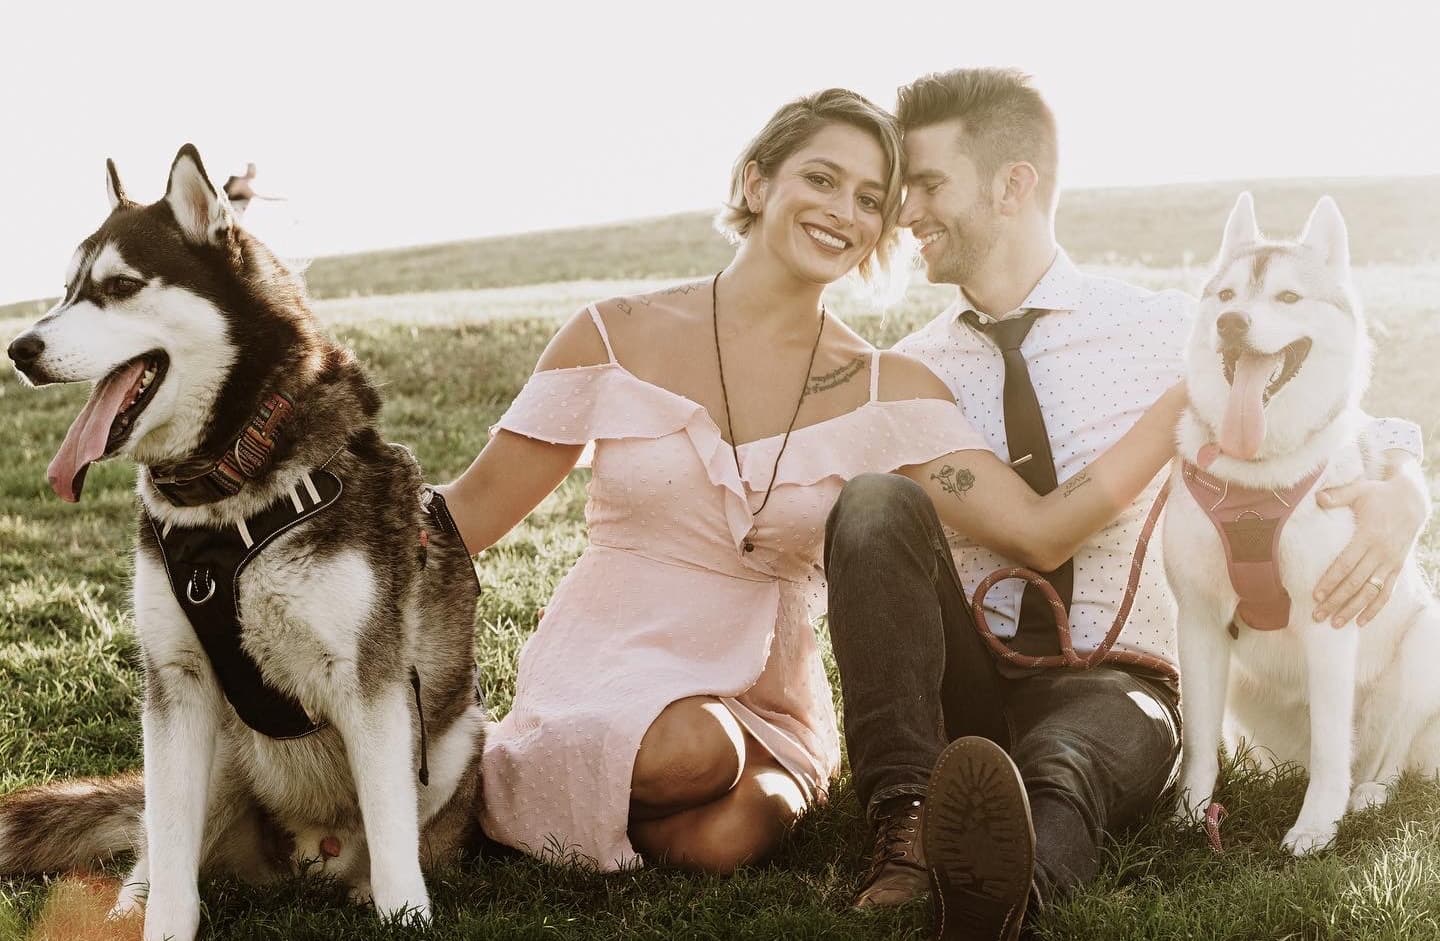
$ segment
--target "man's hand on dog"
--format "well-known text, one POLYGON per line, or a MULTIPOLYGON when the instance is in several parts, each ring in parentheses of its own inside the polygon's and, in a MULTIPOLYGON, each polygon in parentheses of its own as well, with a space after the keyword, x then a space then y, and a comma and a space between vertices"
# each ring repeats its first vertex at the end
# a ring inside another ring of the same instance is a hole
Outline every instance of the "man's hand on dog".
POLYGON ((1425 480, 1415 459, 1404 451, 1387 452, 1392 473, 1384 480, 1364 480, 1322 491, 1316 496, 1321 508, 1352 507, 1357 524, 1354 537, 1316 585, 1314 621, 1330 618, 1333 626, 1339 629, 1354 619, 1362 626, 1372 620, 1389 600, 1397 578, 1431 509, 1425 480))

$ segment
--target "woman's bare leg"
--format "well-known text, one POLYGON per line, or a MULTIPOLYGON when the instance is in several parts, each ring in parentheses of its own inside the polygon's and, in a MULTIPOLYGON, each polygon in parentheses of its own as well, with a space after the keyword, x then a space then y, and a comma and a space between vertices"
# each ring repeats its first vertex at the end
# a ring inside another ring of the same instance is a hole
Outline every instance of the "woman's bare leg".
POLYGON ((796 780, 750 738, 749 759, 734 787, 717 799, 703 805, 655 819, 637 820, 633 815, 629 833, 635 847, 651 862, 715 874, 729 874, 742 865, 759 861, 777 849, 788 830, 795 824, 805 808, 804 794, 796 780))
POLYGON ((630 816, 632 821, 663 817, 711 802, 726 794, 736 785, 746 761, 746 734, 731 712, 714 697, 696 696, 678 700, 665 708, 644 735, 632 771, 630 816))

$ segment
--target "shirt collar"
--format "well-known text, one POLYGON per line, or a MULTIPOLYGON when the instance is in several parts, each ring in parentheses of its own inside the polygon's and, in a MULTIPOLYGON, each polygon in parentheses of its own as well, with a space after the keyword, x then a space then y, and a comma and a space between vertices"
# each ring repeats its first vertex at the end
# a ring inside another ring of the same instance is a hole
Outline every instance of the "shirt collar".
MULTIPOLYGON (((1022 303, 1014 310, 1002 315, 998 319, 1003 320, 1030 309, 1049 311, 1070 311, 1079 307, 1084 277, 1062 249, 1058 248, 1053 262, 1022 303)), ((975 308, 961 288, 959 299, 954 309, 957 320, 971 310, 984 322, 991 318, 975 308)))

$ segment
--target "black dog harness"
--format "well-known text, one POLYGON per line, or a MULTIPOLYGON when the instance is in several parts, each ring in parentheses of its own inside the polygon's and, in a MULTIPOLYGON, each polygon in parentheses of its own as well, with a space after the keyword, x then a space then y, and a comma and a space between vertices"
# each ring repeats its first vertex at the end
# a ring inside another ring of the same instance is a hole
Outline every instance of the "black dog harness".
POLYGON ((224 528, 162 526, 149 518, 174 594, 201 643, 227 700, 249 728, 275 739, 291 739, 307 736, 325 725, 312 719, 297 700, 267 683, 254 659, 241 646, 237 586, 241 572, 269 542, 337 502, 343 490, 341 480, 329 471, 319 470, 303 476, 292 492, 236 526, 224 528))

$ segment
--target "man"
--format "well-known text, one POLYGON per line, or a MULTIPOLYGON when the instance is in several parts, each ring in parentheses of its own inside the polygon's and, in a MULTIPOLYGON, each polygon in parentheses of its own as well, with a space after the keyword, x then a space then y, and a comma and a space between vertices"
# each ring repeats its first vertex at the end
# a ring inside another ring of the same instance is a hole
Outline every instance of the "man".
MULTIPOLYGON (((1173 771, 1179 749, 1177 691, 1171 673, 1119 669, 1027 671, 997 659, 978 636, 966 596, 986 574, 1014 563, 943 529, 919 487, 899 476, 872 475, 852 480, 836 503, 827 528, 830 628, 841 679, 848 753, 859 795, 875 828, 874 861, 855 905, 897 905, 923 894, 931 884, 940 938, 1014 938, 1025 914, 1094 876, 1103 833, 1137 822, 1150 810, 1173 771)), ((1057 155, 1054 117, 1027 77, 1011 69, 968 69, 927 76, 900 90, 897 114, 905 134, 908 190, 899 220, 920 239, 929 280, 958 286, 954 305, 896 347, 931 366, 989 442, 1039 492, 1083 486, 1089 479, 1078 472, 1123 434, 1147 406, 1180 377, 1194 301, 1178 291, 1156 293, 1078 272, 1054 240, 1057 155)), ((1353 506, 1360 528, 1322 581, 1316 619, 1367 620, 1377 612, 1428 511, 1417 427, 1406 422, 1380 421, 1366 429, 1391 462, 1387 480, 1362 482, 1321 495, 1333 506, 1353 506)), ((1115 620, 1144 518, 1162 481, 1152 487, 1050 577, 1069 612, 1076 649, 1094 649, 1115 620)), ((1175 664, 1174 609, 1154 540, 1120 644, 1175 664)), ((1052 618, 1041 595, 1009 580, 994 587, 986 602, 989 627, 1024 654, 1058 653, 1052 618)), ((984 501, 958 466, 949 497, 984 501)))

